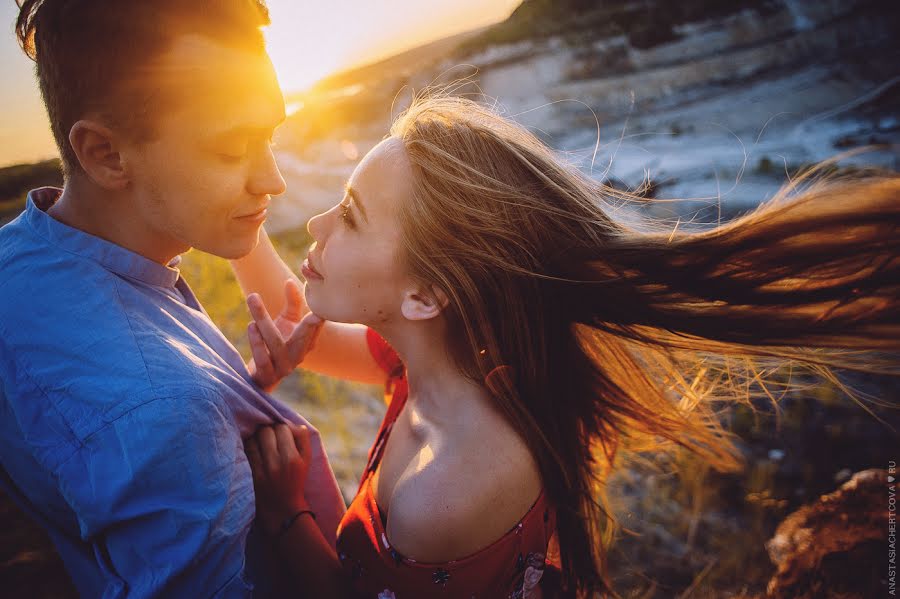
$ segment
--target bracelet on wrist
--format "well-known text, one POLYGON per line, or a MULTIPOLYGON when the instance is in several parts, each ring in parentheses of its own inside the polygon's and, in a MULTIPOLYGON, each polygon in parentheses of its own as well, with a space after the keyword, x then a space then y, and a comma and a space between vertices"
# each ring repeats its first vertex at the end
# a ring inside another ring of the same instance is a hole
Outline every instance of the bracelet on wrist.
POLYGON ((315 521, 316 515, 311 509, 303 509, 286 518, 285 518, 275 536, 276 540, 284 536, 297 520, 303 515, 308 513, 315 521))

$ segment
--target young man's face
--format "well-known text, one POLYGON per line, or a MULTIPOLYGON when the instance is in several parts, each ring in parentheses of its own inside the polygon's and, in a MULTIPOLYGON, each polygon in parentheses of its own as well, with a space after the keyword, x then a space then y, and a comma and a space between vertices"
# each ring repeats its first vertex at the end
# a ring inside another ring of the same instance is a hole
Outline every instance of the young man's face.
POLYGON ((155 134, 151 140, 124 145, 122 154, 130 173, 130 196, 138 217, 173 255, 192 247, 226 258, 242 257, 255 247, 271 195, 281 194, 286 188, 271 151, 271 140, 274 130, 285 118, 283 98, 268 56, 227 47, 207 38, 186 34, 176 40, 169 52, 159 58, 148 72, 151 81, 159 81, 160 94, 168 95, 165 109, 152 115, 155 134))

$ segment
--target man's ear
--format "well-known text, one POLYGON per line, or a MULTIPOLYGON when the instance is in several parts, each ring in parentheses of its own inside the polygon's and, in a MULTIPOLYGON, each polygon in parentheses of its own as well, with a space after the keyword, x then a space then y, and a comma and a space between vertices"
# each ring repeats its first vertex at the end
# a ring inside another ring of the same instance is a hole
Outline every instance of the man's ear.
POLYGON ((83 170, 95 183, 104 188, 112 190, 120 190, 126 187, 128 183, 127 171, 122 160, 116 136, 108 127, 94 120, 79 120, 71 128, 69 134, 69 141, 83 170))
POLYGON ((432 285, 430 289, 426 290, 419 288, 412 289, 405 292, 403 301, 401 307, 401 311, 404 317, 409 320, 425 320, 433 318, 439 315, 444 308, 449 304, 449 300, 444 292, 440 289, 432 285))

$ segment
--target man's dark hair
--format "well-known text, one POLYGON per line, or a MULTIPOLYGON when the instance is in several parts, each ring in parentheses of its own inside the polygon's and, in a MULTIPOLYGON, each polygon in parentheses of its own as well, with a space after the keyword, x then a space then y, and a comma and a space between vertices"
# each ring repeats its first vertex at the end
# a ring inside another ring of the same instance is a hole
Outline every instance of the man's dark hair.
POLYGON ((151 86, 141 85, 140 68, 165 52, 177 35, 192 33, 203 35, 232 46, 264 53, 264 42, 260 28, 270 23, 264 0, 16 0, 20 10, 16 24, 17 37, 25 53, 35 61, 41 91, 65 171, 70 173, 82 170, 67 137, 71 127, 88 112, 100 113, 110 122, 125 128, 132 136, 146 137, 152 133, 150 107, 159 108, 160 103, 151 86))

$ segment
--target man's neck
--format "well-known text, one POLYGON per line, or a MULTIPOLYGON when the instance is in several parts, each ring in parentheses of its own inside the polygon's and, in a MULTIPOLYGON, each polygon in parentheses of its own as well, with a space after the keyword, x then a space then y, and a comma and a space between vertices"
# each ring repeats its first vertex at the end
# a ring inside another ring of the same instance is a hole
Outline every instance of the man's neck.
POLYGON ((148 223, 142 221, 124 198, 112 195, 107 192, 74 183, 67 183, 59 199, 46 211, 49 216, 62 223, 125 248, 163 265, 169 264, 175 256, 187 251, 190 247, 183 247, 168 236, 155 233, 148 223))

